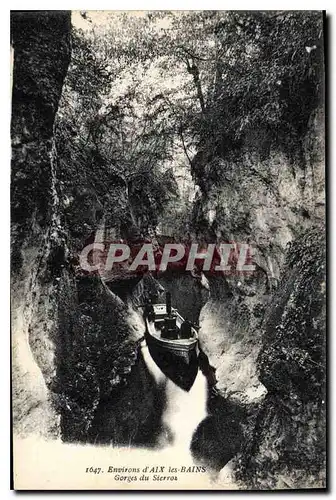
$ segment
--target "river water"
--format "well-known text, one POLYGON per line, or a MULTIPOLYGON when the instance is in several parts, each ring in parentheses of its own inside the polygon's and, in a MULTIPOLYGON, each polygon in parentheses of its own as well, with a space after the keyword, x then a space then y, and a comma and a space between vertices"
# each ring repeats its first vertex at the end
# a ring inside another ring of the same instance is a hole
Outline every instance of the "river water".
POLYGON ((184 391, 166 377, 152 359, 144 340, 141 345, 142 356, 150 373, 155 379, 157 384, 163 386, 164 390, 166 404, 162 416, 162 434, 159 438, 159 445, 163 446, 171 446, 178 449, 179 453, 188 454, 193 434, 199 424, 207 415, 206 405, 207 403, 207 382, 200 369, 192 387, 189 392, 184 391))

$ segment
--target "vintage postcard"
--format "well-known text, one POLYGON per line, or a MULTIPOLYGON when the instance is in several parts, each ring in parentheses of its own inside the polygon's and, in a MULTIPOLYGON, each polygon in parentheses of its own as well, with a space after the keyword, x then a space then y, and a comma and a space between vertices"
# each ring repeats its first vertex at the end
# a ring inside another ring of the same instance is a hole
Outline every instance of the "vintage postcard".
POLYGON ((11 144, 11 297, 13 488, 17 490, 287 490, 326 489, 325 93, 325 17, 322 11, 11 11, 11 144))

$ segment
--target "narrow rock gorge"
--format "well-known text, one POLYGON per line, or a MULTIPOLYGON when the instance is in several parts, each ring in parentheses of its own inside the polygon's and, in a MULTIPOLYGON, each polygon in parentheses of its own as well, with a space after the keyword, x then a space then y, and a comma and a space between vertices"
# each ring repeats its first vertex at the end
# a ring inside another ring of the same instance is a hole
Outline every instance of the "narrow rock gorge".
POLYGON ((216 475, 230 474, 232 484, 241 489, 325 487, 325 354, 325 186, 323 17, 319 12, 240 13, 236 12, 145 13, 141 14, 54 11, 16 12, 11 13, 11 42, 13 50, 11 205, 11 269, 13 434, 22 437, 34 435, 80 444, 161 448, 173 439, 168 419, 174 391, 158 379, 146 360, 143 342, 145 326, 140 306, 150 297, 158 299, 164 290, 171 292, 172 302, 181 315, 199 326, 199 344, 209 365, 216 371, 216 390, 199 377, 197 384, 205 388, 205 407, 200 408, 201 421, 192 424, 190 449, 195 462, 204 464, 216 475), (194 242, 248 244, 254 248, 255 273, 218 276, 206 271, 149 273, 104 276, 82 272, 79 256, 85 245, 104 241, 137 243, 141 241, 188 241, 194 242))

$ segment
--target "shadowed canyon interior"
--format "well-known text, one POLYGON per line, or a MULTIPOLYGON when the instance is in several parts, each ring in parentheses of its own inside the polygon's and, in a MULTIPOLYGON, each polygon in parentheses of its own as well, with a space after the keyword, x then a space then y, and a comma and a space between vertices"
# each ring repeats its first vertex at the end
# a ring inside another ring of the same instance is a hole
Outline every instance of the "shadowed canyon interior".
POLYGON ((167 53, 168 34, 138 41, 149 25, 159 30, 160 17, 106 19, 105 32, 93 14, 91 24, 78 12, 49 11, 32 13, 13 12, 10 18, 13 54, 11 220, 13 387, 13 430, 19 436, 39 435, 68 442, 142 447, 158 449, 176 445, 188 451, 196 461, 218 472, 229 465, 242 488, 310 487, 324 484, 325 450, 325 368, 324 127, 323 25, 321 13, 283 13, 281 22, 265 13, 191 13, 173 18, 171 28, 181 40, 182 56, 175 46, 167 53), (251 277, 169 272, 108 281, 78 272, 78 252, 105 227, 113 238, 134 242, 140 237, 183 238, 187 235, 197 242, 237 241, 251 243, 256 247, 256 271, 251 277), (183 317, 200 326, 198 339, 210 365, 216 369, 216 391, 211 390, 201 369, 189 393, 178 388, 157 369, 143 340, 145 326, 140 306, 151 294, 159 297, 163 290, 171 292, 172 304, 183 317), (196 58, 185 52, 202 24, 205 28, 200 35, 206 53, 196 58), (114 21, 130 42, 126 49, 113 30, 114 21), (238 59, 252 57, 249 81, 238 59), (230 43, 237 74, 225 65, 230 43), (162 83, 168 77, 169 93, 162 83), (99 51, 105 36, 108 43, 99 51), (247 45, 240 41, 243 32, 247 45))

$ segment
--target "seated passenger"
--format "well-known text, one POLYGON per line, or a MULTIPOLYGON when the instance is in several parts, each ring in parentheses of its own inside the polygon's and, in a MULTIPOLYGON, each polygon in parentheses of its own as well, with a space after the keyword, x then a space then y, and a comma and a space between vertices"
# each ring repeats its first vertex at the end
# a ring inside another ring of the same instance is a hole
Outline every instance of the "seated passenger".
POLYGON ((192 333, 192 324, 189 320, 185 320, 182 324, 180 330, 180 338, 185 339, 191 338, 193 336, 192 333))
POLYGON ((168 340, 173 340, 178 339, 178 335, 179 333, 178 329, 176 325, 176 317, 174 316, 166 316, 164 319, 164 326, 161 333, 161 337, 168 340))

